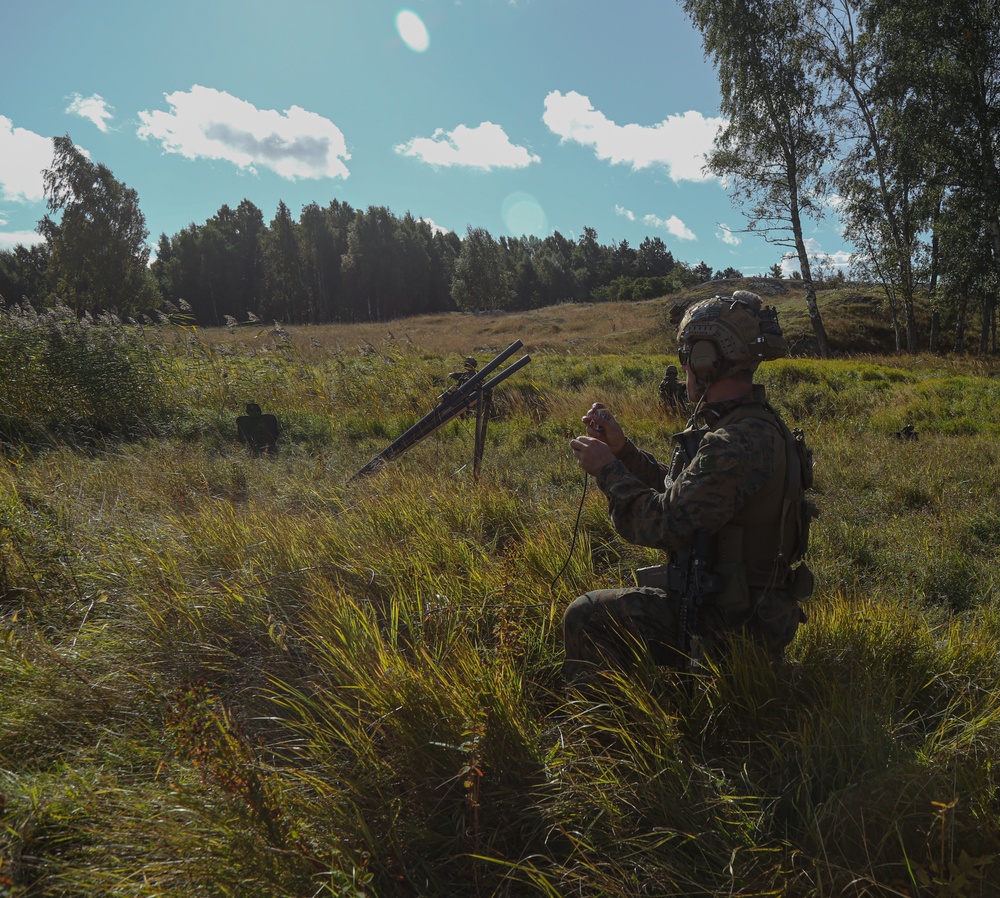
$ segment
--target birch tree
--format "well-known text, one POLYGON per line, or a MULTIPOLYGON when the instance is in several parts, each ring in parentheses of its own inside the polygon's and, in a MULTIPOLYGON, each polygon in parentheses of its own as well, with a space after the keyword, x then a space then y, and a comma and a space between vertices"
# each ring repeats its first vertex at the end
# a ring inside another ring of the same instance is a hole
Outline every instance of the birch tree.
POLYGON ((684 0, 682 7, 702 34, 704 50, 717 69, 722 97, 721 111, 728 119, 708 157, 707 169, 731 182, 734 201, 748 217, 748 231, 762 234, 767 241, 793 249, 805 285, 808 312, 820 356, 829 358, 830 346, 817 302, 809 250, 805 234, 805 221, 822 219, 825 190, 825 168, 832 154, 832 143, 823 118, 825 109, 821 83, 810 77, 807 64, 807 25, 812 14, 813 0, 684 0))

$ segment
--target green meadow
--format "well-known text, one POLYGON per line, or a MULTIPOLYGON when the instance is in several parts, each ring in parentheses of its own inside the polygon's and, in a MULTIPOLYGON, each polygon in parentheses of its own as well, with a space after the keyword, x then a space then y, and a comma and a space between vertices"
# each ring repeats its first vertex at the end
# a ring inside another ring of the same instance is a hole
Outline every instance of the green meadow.
POLYGON ((996 896, 1000 875, 1000 534, 999 363, 990 358, 877 355, 787 359, 762 366, 758 377, 790 426, 803 428, 817 460, 810 562, 818 585, 785 666, 774 670, 749 650, 720 670, 646 670, 632 680, 610 679, 603 702, 565 695, 560 681, 562 609, 587 589, 625 584, 658 553, 626 544, 611 528, 601 494, 576 466, 567 444, 593 399, 605 400, 638 444, 664 458, 683 421, 663 416, 655 390, 676 346, 661 303, 554 309, 541 316, 436 316, 435 321, 306 328, 243 326, 208 333, 179 323, 145 327, 7 310, 0 314, 0 887, 1 898, 437 896, 996 896), (518 336, 533 360, 496 389, 480 477, 473 476, 474 420, 456 419, 370 478, 350 476, 431 408, 466 354, 486 362, 518 336), (237 440, 236 417, 250 400, 278 417, 282 430, 277 454, 253 458, 237 440), (909 422, 920 439, 900 442, 889 434, 909 422))

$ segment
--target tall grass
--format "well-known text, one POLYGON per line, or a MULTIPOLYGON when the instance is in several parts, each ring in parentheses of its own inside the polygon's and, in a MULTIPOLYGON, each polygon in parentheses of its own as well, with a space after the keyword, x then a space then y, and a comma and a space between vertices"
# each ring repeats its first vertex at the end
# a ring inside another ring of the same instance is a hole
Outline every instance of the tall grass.
POLYGON ((55 440, 89 443, 105 439, 131 438, 152 433, 167 416, 168 407, 156 357, 137 327, 128 327, 112 315, 104 315, 97 322, 89 317, 80 320, 65 306, 38 314, 28 304, 0 309, 0 442, 19 445, 55 440))
MULTIPOLYGON (((21 382, 0 485, 0 896, 282 896, 993 895, 1000 868, 996 759, 1000 742, 1000 618, 994 590, 1000 570, 991 367, 880 359, 778 362, 760 370, 774 402, 816 449, 818 518, 809 559, 820 584, 786 665, 774 670, 747 645, 725 667, 684 674, 654 667, 628 680, 610 675, 600 699, 564 693, 560 679, 562 610, 589 588, 619 585, 656 554, 624 543, 610 527, 601 495, 578 471, 565 444, 594 398, 608 401, 639 443, 666 457, 670 434, 684 425, 657 410, 656 390, 667 356, 535 350, 532 364, 497 389, 481 477, 472 476, 473 422, 454 421, 374 476, 352 482, 350 474, 429 409, 455 364, 482 335, 458 330, 447 354, 408 342, 314 345, 319 333, 147 331, 143 338, 112 329, 87 345, 150 360, 155 427, 123 427, 95 453, 64 437, 56 418, 35 415, 47 382, 40 372, 21 382), (234 418, 250 400, 279 415, 283 430, 276 456, 253 459, 236 440, 234 418), (889 435, 910 420, 920 439, 901 443, 889 435)), ((105 363, 86 352, 80 379, 105 363)))

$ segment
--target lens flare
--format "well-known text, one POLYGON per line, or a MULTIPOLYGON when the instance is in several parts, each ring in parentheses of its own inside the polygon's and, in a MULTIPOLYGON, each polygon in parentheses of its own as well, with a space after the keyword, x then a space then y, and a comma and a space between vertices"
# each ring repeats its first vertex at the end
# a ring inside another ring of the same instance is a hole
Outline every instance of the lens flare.
POLYGON ((413 11, 406 9, 402 9, 397 14, 395 18, 396 29, 400 37, 409 48, 416 52, 423 52, 428 49, 430 41, 429 33, 421 18, 413 11))
POLYGON ((502 204, 501 213, 503 220, 511 234, 516 237, 525 235, 542 236, 547 233, 547 219, 544 211, 536 199, 530 194, 523 192, 516 192, 507 196, 502 204))

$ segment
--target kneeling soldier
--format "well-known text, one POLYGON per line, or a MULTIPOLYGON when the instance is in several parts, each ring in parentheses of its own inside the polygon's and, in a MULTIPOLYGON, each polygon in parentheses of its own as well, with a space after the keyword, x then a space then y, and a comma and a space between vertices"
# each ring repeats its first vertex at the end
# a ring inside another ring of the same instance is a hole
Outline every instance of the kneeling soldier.
POLYGON ((806 616, 798 603, 812 593, 812 575, 801 560, 806 550, 811 506, 804 496, 812 481, 811 455, 798 431, 794 436, 767 401, 763 387, 752 382, 759 362, 784 356, 788 351, 773 308, 762 309, 758 295, 739 290, 730 298, 716 297, 690 306, 678 329, 679 360, 686 373, 688 398, 695 408, 687 430, 677 435, 671 465, 663 465, 631 443, 609 410, 599 401, 582 417, 587 431, 570 442, 581 469, 592 475, 607 499, 613 527, 629 542, 668 551, 669 563, 639 570, 637 587, 595 590, 577 598, 564 613, 564 678, 569 685, 586 685, 604 668, 631 669, 638 651, 647 652, 656 664, 694 665, 705 652, 720 658, 733 635, 746 634, 777 662, 806 616))

